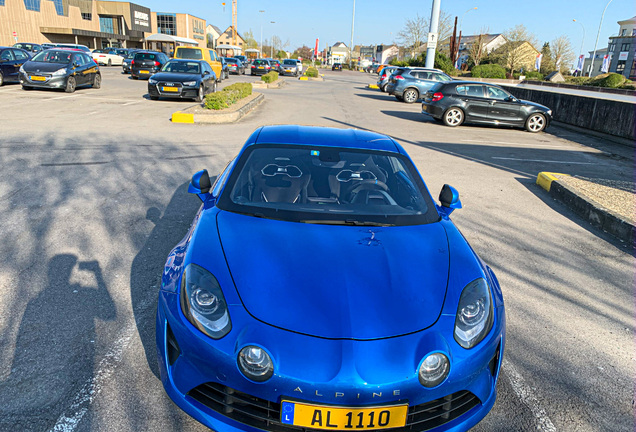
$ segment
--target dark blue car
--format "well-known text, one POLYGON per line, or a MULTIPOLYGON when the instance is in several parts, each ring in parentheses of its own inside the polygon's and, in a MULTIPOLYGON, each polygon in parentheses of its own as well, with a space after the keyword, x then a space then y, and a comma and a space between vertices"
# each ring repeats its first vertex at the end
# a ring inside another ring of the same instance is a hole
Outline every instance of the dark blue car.
POLYGON ((169 255, 163 273, 156 318, 156 336, 160 372, 164 388, 176 404, 200 422, 216 431, 370 430, 419 431, 427 430, 464 431, 478 423, 493 407, 505 342, 505 313, 501 289, 492 270, 476 255, 448 216, 461 205, 456 189, 445 185, 436 204, 406 151, 393 138, 361 130, 292 126, 268 126, 257 129, 213 184, 206 169, 194 174, 189 188, 203 203, 188 233, 169 255))
POLYGON ((23 49, 10 47, 4 47, 0 46, 0 86, 4 85, 4 83, 19 82, 19 71, 22 65, 30 59, 29 53, 23 49))

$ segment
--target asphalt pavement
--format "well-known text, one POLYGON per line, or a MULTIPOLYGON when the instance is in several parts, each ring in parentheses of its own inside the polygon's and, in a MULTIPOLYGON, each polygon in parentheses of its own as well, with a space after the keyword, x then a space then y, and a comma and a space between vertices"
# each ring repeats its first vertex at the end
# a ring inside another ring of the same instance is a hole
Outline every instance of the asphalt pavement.
MULTIPOLYGON (((114 68, 105 68, 102 89, 80 89, 74 94, 44 91, 25 92, 15 85, 0 87, 0 221, 0 358, 0 431, 202 431, 206 429, 177 408, 166 395, 158 378, 154 338, 154 315, 161 270, 168 252, 185 234, 200 203, 185 191, 192 173, 206 167, 215 176, 238 151, 251 132, 261 125, 290 123, 368 129, 385 133, 399 141, 411 155, 435 199, 445 182, 459 189, 464 208, 453 213, 453 220, 477 252, 498 273, 507 310, 507 347, 495 407, 474 431, 634 431, 634 254, 631 248, 588 223, 535 184, 538 172, 546 171, 621 182, 634 182, 634 157, 613 142, 553 126, 537 135, 510 128, 464 126, 450 129, 421 116, 419 104, 408 105, 378 91, 365 88, 376 76, 361 73, 324 71, 325 82, 288 80, 282 89, 264 89, 265 102, 238 123, 225 125, 171 124, 170 114, 193 105, 190 101, 148 100, 144 82, 132 80, 114 68)), ((234 76, 226 84, 254 79, 234 76)))

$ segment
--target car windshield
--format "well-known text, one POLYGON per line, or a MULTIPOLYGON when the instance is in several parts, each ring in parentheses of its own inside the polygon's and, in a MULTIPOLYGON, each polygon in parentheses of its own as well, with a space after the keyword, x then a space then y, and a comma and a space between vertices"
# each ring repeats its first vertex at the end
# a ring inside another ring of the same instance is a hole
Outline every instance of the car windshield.
POLYGON ((353 225, 409 225, 435 222, 439 219, 430 195, 409 159, 397 153, 360 149, 269 144, 252 146, 246 150, 237 163, 219 200, 218 208, 248 215, 296 222, 353 225))
POLYGON ((285 65, 291 65, 296 66, 297 64, 296 60, 284 60, 283 63, 285 65))
POLYGON ((202 53, 202 49, 190 48, 179 48, 176 57, 186 59, 194 59, 196 60, 203 59, 202 53))
POLYGON ((201 74, 200 64, 197 62, 173 61, 168 61, 161 70, 163 72, 179 73, 194 74, 201 74))
POLYGON ((136 53, 134 57, 135 60, 154 60, 156 59, 156 55, 152 53, 136 53))
POLYGON ((57 63, 62 64, 67 64, 71 62, 73 52, 66 50, 57 50, 49 49, 41 52, 32 58, 32 61, 37 62, 57 63))

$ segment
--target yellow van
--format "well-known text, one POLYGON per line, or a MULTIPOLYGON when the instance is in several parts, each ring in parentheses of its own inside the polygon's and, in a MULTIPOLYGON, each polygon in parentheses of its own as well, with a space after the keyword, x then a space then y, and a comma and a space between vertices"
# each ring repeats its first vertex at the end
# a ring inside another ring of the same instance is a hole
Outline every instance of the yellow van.
POLYGON ((219 82, 222 81, 222 64, 220 58, 214 49, 194 47, 184 46, 177 46, 174 55, 174 59, 206 60, 212 68, 219 82))

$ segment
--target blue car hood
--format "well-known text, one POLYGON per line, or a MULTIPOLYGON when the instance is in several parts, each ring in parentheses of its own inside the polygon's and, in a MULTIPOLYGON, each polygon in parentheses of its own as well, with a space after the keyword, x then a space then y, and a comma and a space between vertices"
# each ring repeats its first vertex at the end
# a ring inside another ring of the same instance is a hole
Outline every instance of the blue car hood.
POLYGON ((218 214, 217 221, 221 242, 231 274, 242 302, 247 311, 258 320, 280 328, 318 337, 342 339, 375 339, 401 335, 425 329, 435 323, 441 312, 447 288, 449 265, 448 239, 441 223, 424 225, 396 227, 362 227, 309 224, 263 219, 223 211, 218 214))

